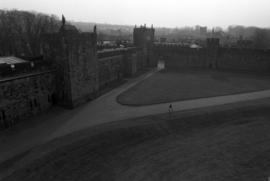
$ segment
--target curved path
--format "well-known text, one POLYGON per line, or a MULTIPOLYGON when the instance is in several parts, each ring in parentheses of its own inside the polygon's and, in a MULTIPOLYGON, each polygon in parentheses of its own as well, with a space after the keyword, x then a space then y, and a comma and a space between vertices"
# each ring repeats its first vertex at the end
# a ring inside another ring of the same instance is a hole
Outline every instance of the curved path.
MULTIPOLYGON (((50 140, 91 126, 108 122, 156 114, 164 113, 168 112, 168 103, 137 107, 133 107, 121 105, 116 102, 116 97, 122 92, 126 90, 155 73, 157 71, 152 71, 134 79, 132 79, 127 83, 88 103, 78 108, 71 110, 65 110, 61 108, 55 108, 49 113, 36 118, 39 122, 32 121, 30 125, 19 125, 9 130, 0 133, 0 163, 20 153, 36 146, 50 140)), ((269 90, 255 92, 231 95, 214 97, 175 102, 172 103, 174 111, 180 111, 193 109, 239 102, 244 101, 266 98, 270 97, 270 90, 269 90)))

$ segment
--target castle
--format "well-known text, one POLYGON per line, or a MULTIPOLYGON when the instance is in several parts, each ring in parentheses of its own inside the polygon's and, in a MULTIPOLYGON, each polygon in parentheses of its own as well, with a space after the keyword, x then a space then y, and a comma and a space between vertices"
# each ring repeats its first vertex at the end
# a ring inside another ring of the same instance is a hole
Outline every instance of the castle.
POLYGON ((214 38, 207 39, 207 46, 204 48, 189 48, 176 45, 166 44, 155 44, 154 39, 155 29, 144 26, 134 28, 133 37, 134 46, 128 48, 106 49, 101 51, 97 51, 97 32, 95 26, 92 33, 80 33, 74 26, 66 24, 64 18, 59 32, 42 36, 41 51, 41 55, 40 59, 28 60, 16 57, 0 57, 0 128, 7 128, 20 121, 44 111, 56 104, 68 108, 73 108, 83 103, 96 98, 101 94, 102 90, 112 83, 120 81, 125 77, 130 77, 146 67, 156 67, 159 60, 164 61, 167 69, 196 68, 226 69, 266 72, 270 72, 270 51, 266 50, 223 48, 219 46, 219 40, 214 38))
POLYGON ((92 33, 81 33, 74 26, 66 24, 63 17, 61 29, 56 33, 42 35, 41 52, 42 58, 33 60, 27 60, 16 57, 0 57, 0 128, 8 128, 17 122, 30 117, 46 110, 55 104, 68 108, 73 108, 81 104, 97 97, 101 94, 102 90, 112 83, 121 80, 125 77, 129 77, 141 70, 147 67, 155 66, 155 59, 151 58, 153 54, 154 34, 154 29, 145 27, 135 28, 134 33, 135 37, 134 42, 134 47, 125 48, 109 49, 97 51, 97 32, 95 26, 92 33))

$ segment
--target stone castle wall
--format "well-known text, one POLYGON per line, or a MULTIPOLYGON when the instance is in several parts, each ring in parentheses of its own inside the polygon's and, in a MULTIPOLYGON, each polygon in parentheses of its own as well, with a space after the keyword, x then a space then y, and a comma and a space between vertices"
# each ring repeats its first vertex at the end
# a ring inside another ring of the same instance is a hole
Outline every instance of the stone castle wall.
POLYGON ((67 107, 71 108, 76 106, 91 99, 95 98, 97 92, 99 87, 98 73, 97 50, 97 37, 96 33, 80 33, 76 30, 69 30, 67 26, 63 25, 60 32, 44 36, 43 51, 46 59, 50 59, 54 62, 54 66, 57 70, 57 98, 58 104, 67 107))
POLYGON ((218 54, 217 63, 217 67, 222 69, 239 70, 249 71, 262 72, 270 72, 270 52, 269 50, 265 50, 245 49, 232 49, 220 48, 218 54))
MULTIPOLYGON (((72 96, 73 106, 75 106, 90 99, 97 97, 102 89, 113 82, 119 81, 126 77, 131 76, 136 73, 145 64, 141 50, 136 48, 115 49, 110 51, 99 52, 98 57, 94 55, 95 51, 91 52, 82 49, 88 46, 80 42, 77 44, 72 44, 72 47, 67 47, 69 52, 68 57, 57 60, 57 64, 52 66, 46 61, 36 63, 34 67, 30 67, 30 62, 25 63, 24 65, 16 66, 16 69, 1 77, 0 82, 0 129, 9 127, 17 122, 28 118, 39 113, 43 112, 56 103, 62 105, 58 96, 65 96, 70 97, 72 96), (97 67, 93 67, 94 63, 88 57, 96 57, 97 67), (67 72, 64 71, 59 73, 60 70, 56 68, 60 65, 62 69, 67 69, 67 72), (64 77, 72 82, 68 85, 63 83, 68 80, 63 80, 64 77), (65 90, 66 86, 71 86, 70 89, 65 90), (66 61, 70 64, 66 64, 61 61, 66 61), (64 72, 66 76, 62 76, 64 72), (76 53, 78 49, 80 52, 76 53), (72 92, 67 92, 68 90, 72 92)), ((11 69, 9 65, 7 69, 11 69)))
POLYGON ((30 116, 35 115, 46 110, 53 105, 54 101, 54 94, 56 86, 55 77, 54 71, 50 70, 26 74, 24 74, 7 78, 0 79, 0 125, 0 129, 7 128, 11 126, 20 120, 26 119, 30 116))
POLYGON ((123 79, 124 77, 128 77, 132 76, 144 68, 146 64, 146 60, 141 49, 137 48, 118 48, 120 49, 115 49, 102 51, 98 52, 98 61, 99 79, 99 83, 100 89, 101 89, 111 83, 123 79))
POLYGON ((209 61, 206 57, 207 52, 205 51, 207 50, 199 49, 182 48, 176 47, 156 47, 155 50, 156 56, 157 54, 158 59, 166 61, 165 62, 166 69, 167 68, 171 69, 188 68, 194 68, 198 67, 202 68, 208 66, 208 61, 209 61))
POLYGON ((95 98, 97 92, 99 88, 99 79, 97 55, 96 44, 96 39, 93 34, 89 33, 84 33, 79 35, 77 41, 73 40, 72 44, 68 44, 67 50, 68 54, 69 68, 69 73, 71 85, 72 103, 72 108, 82 103, 95 98))
POLYGON ((104 88, 110 84, 110 83, 121 80, 123 77, 123 70, 122 72, 123 66, 122 68, 123 64, 122 63, 124 55, 120 55, 122 54, 113 56, 107 57, 105 57, 98 59, 99 78, 99 85, 100 91, 103 87, 104 88))
POLYGON ((95 98, 100 94, 101 90, 111 83, 136 74, 138 71, 150 65, 149 63, 150 55, 153 55, 152 47, 150 51, 145 49, 150 46, 122 48, 97 52, 97 37, 96 30, 92 33, 81 33, 71 26, 63 24, 58 33, 48 34, 42 36, 41 53, 42 57, 40 61, 30 61, 20 64, 16 64, 15 67, 10 65, 0 65, 0 128, 6 128, 21 120, 26 119, 33 115, 37 114, 44 111, 54 104, 57 104, 68 108, 72 108, 82 103, 95 98))
POLYGON ((216 49, 206 48, 199 48, 199 49, 176 46, 159 45, 155 47, 154 51, 157 57, 157 59, 164 60, 166 68, 172 69, 191 68, 213 68, 233 70, 238 70, 264 72, 270 72, 270 50, 241 49, 233 48, 220 48, 216 49))

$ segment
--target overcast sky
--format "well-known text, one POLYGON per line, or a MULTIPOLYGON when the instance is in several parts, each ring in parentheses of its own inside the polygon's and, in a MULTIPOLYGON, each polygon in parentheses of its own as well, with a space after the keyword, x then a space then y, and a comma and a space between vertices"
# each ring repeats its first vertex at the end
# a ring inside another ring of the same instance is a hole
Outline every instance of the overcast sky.
POLYGON ((210 27, 217 26, 226 27, 229 25, 237 25, 266 27, 270 27, 270 0, 0 0, 0 9, 7 9, 33 10, 46 13, 54 14, 60 17, 63 13, 67 20, 81 21, 102 23, 138 25, 145 23, 149 25, 154 24, 154 26, 177 27, 198 25, 206 25, 210 27))

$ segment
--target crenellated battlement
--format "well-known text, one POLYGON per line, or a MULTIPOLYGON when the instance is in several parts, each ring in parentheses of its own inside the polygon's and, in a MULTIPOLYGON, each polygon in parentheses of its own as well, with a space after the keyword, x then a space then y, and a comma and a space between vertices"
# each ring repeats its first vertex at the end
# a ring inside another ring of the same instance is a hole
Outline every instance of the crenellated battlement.
POLYGON ((160 44, 162 43, 156 43, 154 47, 154 49, 159 50, 164 50, 168 51, 173 50, 180 50, 178 51, 184 50, 188 51, 189 50, 199 50, 203 48, 190 48, 189 46, 178 44, 172 44, 168 43, 162 44, 164 43, 160 44))
POLYGON ((155 30, 153 27, 153 26, 150 28, 145 27, 147 26, 142 26, 138 28, 136 27, 134 28, 133 33, 133 42, 135 46, 142 47, 148 46, 148 47, 153 45, 154 40, 154 36, 155 30))
POLYGON ((270 50, 268 49, 269 50, 264 49, 260 49, 244 48, 230 48, 220 47, 219 49, 219 53, 229 53, 242 55, 246 54, 244 55, 249 55, 266 56, 270 56, 270 50))
POLYGON ((187 46, 179 43, 155 43, 154 46, 156 48, 191 48, 187 46))
POLYGON ((107 49, 100 51, 98 51, 98 59, 109 57, 111 57, 125 54, 126 53, 130 53, 135 52, 141 49, 142 48, 134 47, 129 47, 125 48, 121 48, 111 49, 107 49))
POLYGON ((209 46, 200 48, 191 48, 188 46, 183 45, 179 44, 169 43, 155 43, 155 44, 154 48, 156 53, 165 52, 173 52, 184 53, 182 52, 188 53, 201 52, 218 51, 219 54, 223 54, 228 53, 243 55, 250 55, 267 56, 270 54, 270 50, 261 49, 243 48, 232 48, 215 46, 213 49, 213 46, 209 46))

